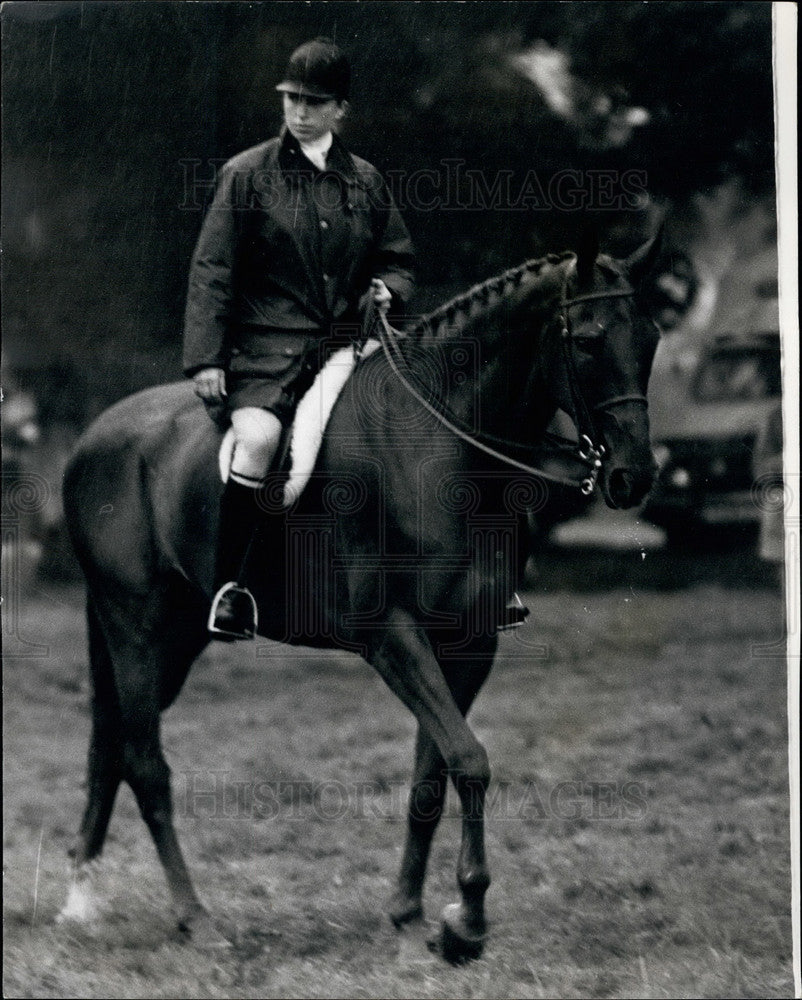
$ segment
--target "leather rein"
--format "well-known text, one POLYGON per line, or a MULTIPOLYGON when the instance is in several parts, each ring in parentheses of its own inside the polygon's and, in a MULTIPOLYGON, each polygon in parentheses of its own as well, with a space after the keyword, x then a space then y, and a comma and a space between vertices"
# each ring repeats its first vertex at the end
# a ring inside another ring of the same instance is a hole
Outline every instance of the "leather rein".
POLYGON ((461 427, 442 410, 428 401, 400 370, 398 362, 406 364, 399 343, 402 335, 390 326, 385 316, 370 301, 366 314, 366 328, 371 329, 378 316, 380 342, 391 370, 408 392, 432 415, 455 436, 502 463, 559 485, 579 488, 583 495, 589 496, 596 486, 606 450, 602 443, 594 444, 595 433, 591 412, 604 412, 629 402, 647 404, 646 396, 635 393, 616 396, 599 403, 589 410, 580 389, 573 349, 573 335, 570 324, 569 309, 577 304, 613 298, 632 298, 635 290, 629 288, 581 295, 569 299, 562 295, 558 317, 560 322, 560 341, 579 440, 575 442, 552 434, 547 437, 561 448, 575 452, 575 457, 588 467, 588 473, 581 482, 551 473, 519 460, 493 447, 489 441, 520 451, 531 450, 531 446, 485 434, 480 437, 461 427))

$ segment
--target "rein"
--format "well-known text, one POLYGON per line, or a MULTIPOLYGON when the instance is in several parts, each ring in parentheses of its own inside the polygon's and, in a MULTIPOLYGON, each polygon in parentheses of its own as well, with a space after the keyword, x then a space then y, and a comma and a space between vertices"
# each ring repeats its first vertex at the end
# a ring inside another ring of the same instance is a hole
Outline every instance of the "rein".
MULTIPOLYGON (((395 376, 419 404, 455 436, 502 463, 559 485, 579 488, 583 495, 589 496, 595 488, 602 465, 605 449, 603 444, 594 444, 595 434, 591 417, 579 387, 578 376, 572 350, 572 336, 568 311, 573 306, 580 303, 618 297, 627 298, 634 296, 633 289, 620 289, 615 291, 584 294, 567 300, 563 294, 560 303, 561 341, 579 439, 578 443, 551 434, 547 437, 564 449, 576 452, 576 457, 590 468, 588 474, 579 484, 574 480, 547 472, 528 463, 520 461, 488 444, 486 440, 492 440, 502 445, 522 450, 530 446, 485 435, 485 441, 462 428, 423 396, 401 371, 393 352, 404 363, 403 355, 398 343, 399 335, 389 324, 384 314, 369 300, 365 318, 365 329, 370 330, 378 317, 380 327, 379 338, 386 358, 395 376)), ((593 407, 593 412, 608 410, 628 402, 647 403, 646 398, 640 394, 628 394, 610 398, 593 407)))
POLYGON ((391 347, 400 354, 397 339, 397 332, 390 327, 384 315, 379 312, 380 328, 380 340, 386 358, 394 374, 405 388, 415 399, 422 406, 453 434, 483 452, 507 465, 517 468, 529 474, 537 476, 559 484, 577 487, 574 481, 548 473, 533 466, 515 459, 508 455, 498 451, 475 436, 465 431, 423 397, 401 372, 391 352, 391 347))

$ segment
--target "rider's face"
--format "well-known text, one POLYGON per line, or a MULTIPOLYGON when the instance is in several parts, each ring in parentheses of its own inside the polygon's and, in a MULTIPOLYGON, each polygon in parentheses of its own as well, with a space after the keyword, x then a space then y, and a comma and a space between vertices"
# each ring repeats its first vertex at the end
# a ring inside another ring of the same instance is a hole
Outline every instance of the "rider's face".
POLYGON ((342 103, 334 99, 323 99, 297 93, 283 92, 283 106, 285 122, 289 131, 299 142, 308 144, 315 142, 334 129, 344 114, 342 103))

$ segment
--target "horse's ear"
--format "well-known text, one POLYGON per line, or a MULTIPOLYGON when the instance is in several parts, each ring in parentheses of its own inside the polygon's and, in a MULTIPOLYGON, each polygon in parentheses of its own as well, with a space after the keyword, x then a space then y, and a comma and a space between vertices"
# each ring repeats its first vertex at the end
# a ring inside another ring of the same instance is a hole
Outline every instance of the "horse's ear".
POLYGON ((577 274, 580 287, 589 284, 592 278, 594 264, 599 252, 599 237, 597 227, 589 226, 583 232, 578 242, 577 251, 577 274))
POLYGON ((662 249, 664 226, 662 222, 656 234, 639 248, 628 258, 624 262, 624 266, 631 281, 636 287, 641 286, 653 269, 662 249))

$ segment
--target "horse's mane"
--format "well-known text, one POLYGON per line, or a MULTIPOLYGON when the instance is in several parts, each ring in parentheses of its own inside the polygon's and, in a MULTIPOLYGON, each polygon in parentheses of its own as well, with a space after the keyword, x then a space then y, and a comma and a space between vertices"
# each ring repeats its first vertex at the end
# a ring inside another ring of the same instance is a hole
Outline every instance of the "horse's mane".
POLYGON ((469 320, 475 316, 474 307, 479 305, 482 312, 487 312, 508 296, 528 275, 537 276, 558 266, 573 254, 568 251, 559 254, 550 253, 541 258, 528 260, 514 268, 508 269, 472 287, 449 300, 431 312, 417 319, 406 331, 412 339, 428 338, 439 339, 445 336, 459 334, 469 320))

